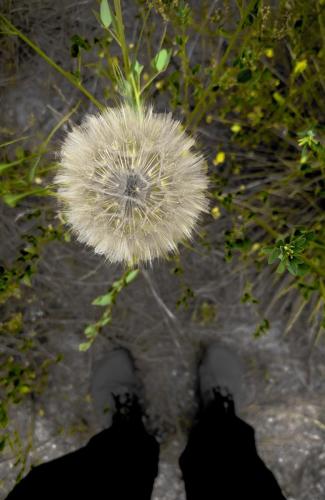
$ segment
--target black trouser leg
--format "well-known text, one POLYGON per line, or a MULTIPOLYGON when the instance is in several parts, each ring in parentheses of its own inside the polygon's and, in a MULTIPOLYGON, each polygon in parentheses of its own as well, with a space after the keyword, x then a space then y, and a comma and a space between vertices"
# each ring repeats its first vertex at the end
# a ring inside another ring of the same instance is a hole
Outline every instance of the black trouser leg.
POLYGON ((253 428, 247 424, 235 415, 233 402, 228 398, 226 408, 224 404, 225 399, 221 396, 217 395, 215 400, 200 415, 198 422, 191 431, 188 443, 180 459, 180 465, 185 483, 187 500, 285 500, 274 476, 259 457, 256 448, 253 428))
POLYGON ((77 500, 81 499, 94 500, 128 500, 133 499, 150 500, 154 481, 158 471, 159 445, 153 437, 148 435, 140 418, 126 420, 122 418, 117 418, 109 429, 103 431, 92 438, 86 446, 72 453, 36 467, 20 482, 8 496, 6 500, 77 500))

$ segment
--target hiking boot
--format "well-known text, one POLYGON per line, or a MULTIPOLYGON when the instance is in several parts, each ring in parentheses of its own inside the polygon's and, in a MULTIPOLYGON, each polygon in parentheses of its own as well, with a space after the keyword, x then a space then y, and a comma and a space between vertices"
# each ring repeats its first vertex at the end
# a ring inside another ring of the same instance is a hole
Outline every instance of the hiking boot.
POLYGON ((141 418, 142 413, 140 403, 141 385, 136 373, 134 362, 128 350, 121 348, 117 348, 107 354, 95 364, 92 377, 91 386, 91 392, 95 409, 99 419, 103 426, 108 427, 112 424, 113 418, 128 419, 134 417, 141 418))
POLYGON ((202 361, 199 365, 198 371, 199 379, 199 393, 202 406, 206 407, 217 398, 219 402, 221 401, 226 409, 240 409, 246 398, 243 383, 244 368, 240 358, 233 352, 229 349, 217 343, 214 343, 207 347, 202 357, 202 361))

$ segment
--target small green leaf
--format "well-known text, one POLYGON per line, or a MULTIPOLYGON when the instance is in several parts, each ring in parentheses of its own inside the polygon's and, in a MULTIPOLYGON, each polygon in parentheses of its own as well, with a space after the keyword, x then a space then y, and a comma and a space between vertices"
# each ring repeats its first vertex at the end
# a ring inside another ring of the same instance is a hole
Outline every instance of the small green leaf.
POLYGON ((86 341, 88 342, 80 343, 79 346, 79 351, 84 352, 88 350, 91 346, 92 345, 92 341, 86 341))
POLYGON ((3 200, 8 206, 12 207, 12 208, 16 206, 16 204, 19 200, 20 199, 20 195, 11 194, 7 194, 3 196, 3 200))
POLYGON ((273 252, 274 248, 275 247, 266 247, 262 248, 261 252, 267 254, 269 254, 273 252))
POLYGON ((268 264, 272 264, 275 260, 279 258, 280 252, 280 251, 277 247, 273 248, 272 252, 270 252, 268 259, 268 264))
POLYGON ((284 105, 285 104, 285 100, 282 95, 278 92, 274 92, 273 95, 274 100, 280 105, 284 105))
POLYGON ((6 163, 0 163, 0 173, 1 173, 10 168, 18 164, 19 163, 21 163, 20 159, 19 162, 14 161, 16 162, 6 163))
POLYGON ((80 51, 79 49, 81 48, 87 51, 91 48, 90 44, 87 39, 83 38, 78 35, 72 35, 71 40, 72 44, 70 49, 70 53, 73 58, 77 57, 80 51))
POLYGON ((305 233, 304 235, 306 239, 308 242, 313 240, 315 237, 315 233, 313 232, 307 232, 309 233, 305 233))
POLYGON ((138 60, 136 60, 133 67, 135 73, 139 76, 140 76, 142 71, 144 67, 144 66, 139 63, 138 60))
POLYGON ((300 277, 303 276, 310 270, 309 266, 305 263, 301 264, 298 265, 298 266, 296 275, 300 277))
POLYGON ((19 388, 19 392, 22 394, 29 394, 31 392, 31 388, 29 386, 25 385, 21 385, 19 388))
POLYGON ((112 318, 111 316, 107 316, 109 317, 104 317, 100 319, 98 323, 100 324, 100 327, 102 327, 111 322, 112 318))
POLYGON ((50 194, 50 191, 46 188, 36 188, 36 189, 28 191, 23 193, 17 194, 12 194, 10 193, 3 195, 3 201, 12 208, 16 206, 18 202, 26 197, 33 195, 44 196, 42 195, 50 194))
POLYGON ((132 100, 132 93, 133 91, 132 86, 129 81, 126 80, 122 78, 117 82, 118 84, 118 89, 119 93, 123 96, 128 100, 132 100))
POLYGON ((139 273, 139 269, 138 269, 130 271, 126 276, 125 279, 126 284, 128 284, 132 282, 138 275, 139 273))
POLYGON ((169 63, 171 55, 171 50, 163 49, 161 49, 156 55, 152 62, 153 67, 155 68, 157 72, 161 72, 165 70, 167 67, 169 63))
POLYGON ((300 237, 293 241, 292 245, 295 252, 300 252, 306 248, 306 244, 307 242, 306 238, 302 237, 300 237))
POLYGON ((90 338, 90 339, 95 337, 97 334, 97 329, 95 324, 92 324, 87 326, 84 332, 86 336, 86 337, 90 338))
POLYGON ((113 282, 112 287, 113 288, 115 293, 118 293, 123 289, 124 285, 123 279, 121 279, 113 282))
POLYGON ((101 0, 100 9, 100 18, 102 23, 105 28, 108 28, 111 24, 113 20, 113 17, 107 0, 101 0))
POLYGON ((284 261, 280 262, 280 263, 277 269, 276 268, 276 273, 281 274, 285 271, 286 267, 286 265, 284 261))
POLYGON ((106 306, 113 303, 113 296, 111 292, 108 293, 100 296, 99 296, 95 299, 92 301, 92 305, 102 306, 106 306))
POLYGON ((31 278, 28 274, 24 274, 21 279, 20 282, 29 287, 33 286, 32 285, 31 278))
POLYGON ((288 271, 294 276, 297 276, 298 270, 298 264, 296 260, 294 259, 288 261, 287 266, 288 271))
POLYGON ((261 322, 257 327, 254 333, 253 332, 253 337, 257 339, 266 334, 270 327, 270 323, 269 323, 268 319, 264 318, 261 322))

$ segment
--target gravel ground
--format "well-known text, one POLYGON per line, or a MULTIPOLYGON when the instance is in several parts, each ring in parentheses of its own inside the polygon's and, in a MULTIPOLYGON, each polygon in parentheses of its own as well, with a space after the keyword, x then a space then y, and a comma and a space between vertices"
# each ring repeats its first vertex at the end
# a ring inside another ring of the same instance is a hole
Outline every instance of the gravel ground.
MULTIPOLYGON (((161 443, 160 472, 155 484, 153 500, 179 500, 185 498, 177 460, 184 445, 195 409, 194 391, 196 379, 196 362, 200 346, 215 340, 228 345, 242 355, 246 368, 247 403, 239 415, 255 427, 259 453, 276 477, 288 500, 322 500, 325 495, 325 425, 324 340, 314 346, 313 335, 303 317, 289 333, 285 333, 285 326, 292 311, 289 304, 283 303, 270 309, 271 331, 257 341, 252 334, 259 319, 255 307, 240 303, 246 272, 235 266, 226 265, 219 250, 209 252, 196 244, 196 253, 183 249, 181 257, 185 282, 191 285, 194 295, 187 310, 174 306, 181 295, 181 281, 172 272, 172 262, 156 263, 153 268, 145 270, 135 282, 121 294, 114 309, 114 322, 87 353, 79 353, 78 346, 83 339, 84 324, 96 319, 98 311, 90 302, 122 273, 118 266, 110 266, 77 243, 55 242, 45 248, 34 284, 35 295, 31 304, 26 304, 25 319, 42 337, 42 350, 50 356, 63 353, 63 361, 51 368, 48 387, 43 395, 16 408, 12 418, 25 443, 31 443, 26 470, 32 464, 44 462, 84 445, 100 428, 92 409, 89 387, 93 363, 106 351, 119 344, 131 350, 145 387, 149 430, 158 432, 161 443), (205 301, 216 313, 208 324, 198 321, 198 312, 205 301)), ((31 135, 31 144, 48 132, 76 98, 76 93, 40 60, 20 45, 15 47, 15 64, 10 73, 1 75, 2 110, 6 120, 0 131, 15 131, 17 136, 27 130, 31 135)), ((33 2, 37 8, 16 8, 22 26, 28 26, 31 38, 36 39, 56 60, 67 61, 66 40, 76 29, 80 35, 93 29, 93 21, 89 14, 96 2, 57 2, 55 8, 49 1, 33 2)), ((1 205, 1 258, 8 260, 22 232, 27 229, 18 217, 27 206, 15 210, 1 205)), ((13 458, 9 453, 0 459, 1 499, 11 490, 16 473, 13 458)), ((204 149, 208 151, 215 131, 209 126, 209 138, 202 130, 201 139, 204 149)), ((264 290, 265 305, 271 300, 265 286, 265 274, 258 277, 260 290, 264 290)), ((221 231, 223 222, 216 221, 208 227, 212 236, 221 231)), ((90 80, 87 85, 100 96, 100 83, 90 80)), ((133 1, 126 19, 131 28, 133 1)))

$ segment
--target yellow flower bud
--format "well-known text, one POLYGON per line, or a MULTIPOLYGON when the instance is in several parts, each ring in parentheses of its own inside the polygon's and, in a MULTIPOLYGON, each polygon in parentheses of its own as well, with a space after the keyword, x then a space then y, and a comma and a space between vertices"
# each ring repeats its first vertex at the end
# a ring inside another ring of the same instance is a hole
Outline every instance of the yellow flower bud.
POLYGON ((216 206, 211 209, 211 214, 214 219, 216 219, 220 218, 221 214, 220 210, 218 206, 216 206))
POLYGON ((213 160, 213 164, 216 165, 218 165, 224 163, 226 155, 225 156, 225 152, 221 151, 219 151, 216 155, 215 159, 213 160))
POLYGON ((266 54, 264 55, 268 58, 273 58, 274 56, 274 52, 272 48, 267 48, 264 53, 266 54))
POLYGON ((241 130, 241 126, 238 124, 234 124, 233 126, 232 124, 231 131, 234 133, 239 133, 241 130))

